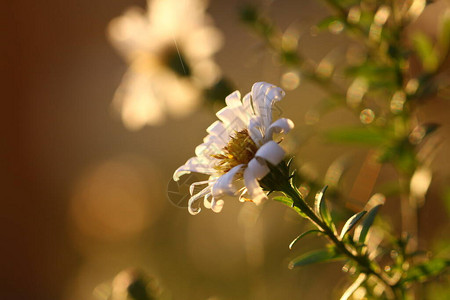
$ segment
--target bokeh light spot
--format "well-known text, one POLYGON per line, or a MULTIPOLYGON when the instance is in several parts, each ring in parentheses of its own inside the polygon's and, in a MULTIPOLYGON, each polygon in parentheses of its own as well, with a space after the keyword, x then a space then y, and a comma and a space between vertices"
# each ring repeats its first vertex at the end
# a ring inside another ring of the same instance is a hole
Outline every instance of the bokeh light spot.
POLYGON ((362 110, 360 114, 360 121, 364 124, 368 124, 372 123, 375 117, 375 113, 371 109, 367 108, 367 109, 362 110))
POLYGON ((284 73, 281 78, 281 84, 285 90, 293 90, 297 88, 299 86, 300 82, 300 77, 298 72, 293 71, 289 71, 289 72, 284 73))

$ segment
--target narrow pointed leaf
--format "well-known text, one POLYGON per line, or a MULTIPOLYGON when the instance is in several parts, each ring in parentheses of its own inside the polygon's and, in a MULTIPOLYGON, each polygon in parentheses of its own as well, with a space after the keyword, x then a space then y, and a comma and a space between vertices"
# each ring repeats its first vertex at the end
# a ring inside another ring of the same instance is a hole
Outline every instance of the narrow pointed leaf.
POLYGON ((328 187, 326 184, 320 192, 316 194, 316 197, 314 205, 314 209, 317 216, 323 221, 335 232, 336 232, 336 227, 332 221, 330 212, 328 210, 327 205, 325 199, 325 193, 328 187))
POLYGON ((273 198, 273 200, 284 204, 290 207, 294 206, 293 205, 293 200, 291 198, 284 196, 277 196, 273 198))
POLYGON ((296 186, 297 174, 297 170, 295 170, 290 174, 289 179, 289 181, 292 186, 296 186))
POLYGON ((294 206, 294 202, 293 201, 290 197, 282 196, 277 196, 273 198, 273 200, 281 203, 293 209, 300 215, 305 218, 307 218, 307 217, 299 208, 294 206))
POLYGON ((311 230, 310 230, 303 233, 298 236, 290 243, 289 248, 289 249, 293 249, 292 248, 297 242, 298 241, 304 237, 305 236, 311 233, 322 233, 322 231, 315 229, 311 230))
POLYGON ((318 251, 309 252, 294 259, 289 263, 289 268, 292 269, 299 266, 304 266, 316 263, 329 261, 338 258, 339 256, 335 253, 328 250, 316 250, 318 251))
POLYGON ((347 221, 344 225, 341 232, 340 237, 340 239, 343 239, 347 232, 349 232, 357 223, 366 213, 366 211, 362 211, 354 215, 350 218, 347 221))
POLYGON ((325 200, 324 195, 328 187, 329 186, 324 186, 322 190, 318 193, 316 194, 315 201, 315 212, 317 216, 327 224, 327 225, 332 226, 332 223, 331 216, 326 205, 326 201, 325 200))
POLYGON ((379 204, 371 209, 367 214, 361 225, 359 233, 357 238, 359 243, 363 244, 365 241, 369 230, 373 223, 375 218, 378 211, 382 205, 383 204, 379 204))
POLYGON ((293 156, 289 158, 286 165, 287 165, 288 168, 290 168, 293 162, 294 158, 294 156, 293 156))

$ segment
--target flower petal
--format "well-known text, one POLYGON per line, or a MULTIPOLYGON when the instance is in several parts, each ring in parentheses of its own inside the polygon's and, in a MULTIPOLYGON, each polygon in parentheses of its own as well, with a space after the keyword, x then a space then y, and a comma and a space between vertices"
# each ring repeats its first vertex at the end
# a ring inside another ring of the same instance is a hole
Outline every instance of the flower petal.
POLYGON ((217 180, 212 187, 212 194, 214 198, 220 198, 224 196, 225 195, 234 195, 237 189, 235 184, 234 183, 236 174, 239 172, 244 165, 240 163, 240 165, 234 167, 226 173, 217 179, 217 180))
POLYGON ((227 146, 225 145, 227 144, 222 144, 219 138, 215 137, 211 137, 208 141, 208 142, 202 144, 196 147, 195 152, 199 160, 200 160, 206 165, 214 166, 217 161, 211 156, 213 155, 222 152, 223 147, 227 146))
POLYGON ((263 141, 264 138, 263 133, 261 130, 261 123, 258 121, 261 121, 257 118, 255 117, 251 119, 250 120, 248 126, 248 131, 251 138, 255 143, 255 144, 260 145, 263 141))
POLYGON ((258 82, 253 85, 251 93, 253 105, 254 110, 256 115, 260 117, 262 125, 266 128, 270 126, 272 119, 272 107, 274 103, 282 99, 285 95, 284 91, 280 88, 268 83, 264 82, 258 82))
POLYGON ((218 213, 222 210, 224 203, 224 201, 222 200, 216 200, 213 196, 211 203, 211 210, 216 213, 218 213))
POLYGON ((292 129, 294 128, 294 124, 290 119, 282 118, 281 118, 272 123, 267 129, 266 131, 265 138, 267 140, 272 140, 274 132, 275 133, 287 133, 292 129))
POLYGON ((208 134, 203 140, 203 144, 209 145, 209 144, 213 143, 216 148, 222 148, 227 144, 228 140, 225 140, 224 137, 211 134, 208 134))
POLYGON ((250 115, 254 115, 255 114, 253 110, 252 104, 251 93, 247 93, 243 98, 242 101, 242 105, 245 111, 250 115))
POLYGON ((239 199, 240 202, 246 202, 245 194, 247 193, 247 188, 245 187, 242 188, 238 191, 240 192, 239 199))
POLYGON ((269 162, 273 165, 276 165, 280 163, 283 159, 285 155, 285 151, 279 146, 279 144, 274 141, 270 141, 266 143, 256 152, 255 157, 264 159, 265 160, 269 162))
POLYGON ((226 105, 230 107, 232 107, 241 106, 242 104, 240 99, 241 97, 241 95, 239 91, 235 91, 229 95, 225 98, 226 105))
POLYGON ((267 166, 265 162, 266 161, 260 162, 258 159, 254 158, 248 163, 247 169, 250 169, 254 175, 258 180, 261 179, 270 172, 270 170, 267 166))
POLYGON ((230 132, 239 131, 247 127, 248 119, 248 117, 242 114, 241 107, 237 106, 238 107, 230 107, 228 106, 223 108, 216 113, 216 116, 223 122, 225 127, 229 133, 230 132))
POLYGON ((211 181, 207 180, 205 181, 201 181, 192 183, 189 188, 190 195, 192 196, 194 192, 195 187, 199 185, 202 185, 207 184, 211 181))
POLYGON ((260 186, 258 181, 253 172, 254 171, 248 168, 247 168, 244 173, 244 179, 245 185, 247 189, 247 192, 252 200, 255 204, 259 204, 264 200, 268 198, 260 186))
POLYGON ((211 135, 213 136, 217 136, 220 139, 226 143, 226 141, 228 141, 229 136, 232 131, 229 132, 227 127, 220 121, 216 121, 210 125, 207 129, 206 131, 211 135))
POLYGON ((205 208, 210 209, 211 209, 211 202, 207 199, 209 199, 210 196, 211 198, 211 193, 209 193, 204 196, 204 200, 203 204, 205 208))
POLYGON ((207 187, 195 195, 190 198, 188 202, 188 209, 189 213, 193 215, 197 214, 201 211, 201 207, 193 208, 193 206, 199 199, 203 197, 210 192, 211 188, 209 185, 208 187, 207 187))
POLYGON ((176 170, 173 175, 173 180, 178 181, 182 175, 188 174, 192 172, 194 172, 206 174, 212 174, 215 172, 214 168, 210 165, 209 161, 199 159, 198 157, 195 157, 191 158, 183 165, 176 170))

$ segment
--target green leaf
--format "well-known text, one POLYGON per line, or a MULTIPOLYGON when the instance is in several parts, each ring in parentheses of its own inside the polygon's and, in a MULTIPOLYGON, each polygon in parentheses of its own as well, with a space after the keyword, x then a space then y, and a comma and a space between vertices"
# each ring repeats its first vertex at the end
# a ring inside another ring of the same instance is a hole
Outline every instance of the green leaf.
POLYGON ((294 259, 289 263, 289 269, 293 269, 294 267, 310 265, 315 263, 324 262, 339 258, 341 257, 334 252, 334 251, 327 249, 321 249, 323 250, 318 250, 310 252, 309 252, 294 259))
POLYGON ((367 214, 367 215, 359 228, 360 228, 357 239, 358 239, 358 242, 362 244, 365 243, 366 238, 369 230, 373 223, 377 213, 382 204, 379 204, 371 209, 367 214))
POLYGON ((426 35, 422 33, 416 33, 413 37, 413 41, 414 47, 422 63, 424 69, 429 72, 432 72, 436 70, 439 64, 439 59, 437 51, 434 48, 431 39, 426 35))
POLYGON ((350 127, 348 128, 339 128, 330 130, 324 133, 325 138, 330 142, 339 143, 345 143, 374 146, 377 146, 386 141, 386 136, 381 131, 375 130, 365 127, 350 127))
POLYGON ((286 165, 288 169, 288 171, 289 171, 294 161, 294 156, 293 156, 289 157, 289 158, 286 163, 286 165))
POLYGON ((320 192, 316 194, 315 199, 315 211, 316 215, 320 217, 321 216, 322 204, 324 197, 324 193, 325 193, 328 186, 324 186, 320 192))
POLYGON ((273 198, 273 200, 284 204, 290 207, 294 206, 293 205, 293 200, 291 198, 284 196, 277 196, 273 198))
POLYGON ((294 206, 294 202, 293 201, 290 197, 284 196, 277 196, 273 198, 273 200, 281 203, 291 208, 297 212, 300 215, 305 218, 307 218, 307 217, 298 207, 294 206))
POLYGON ((436 276, 445 271, 450 265, 450 260, 446 259, 436 258, 424 263, 415 266, 411 268, 408 272, 404 282, 413 281, 419 281, 423 282, 432 277, 436 276))
POLYGON ((305 236, 311 233, 322 233, 322 231, 316 229, 312 229, 314 230, 311 230, 304 232, 298 236, 290 243, 289 247, 290 251, 294 245, 301 239, 305 236))
POLYGON ((348 233, 357 223, 366 213, 366 211, 362 211, 358 213, 349 218, 343 227, 340 235, 340 239, 343 239, 347 232, 348 233))
POLYGON ((328 187, 329 186, 324 186, 322 190, 318 193, 316 194, 315 201, 315 212, 317 216, 327 224, 330 225, 332 222, 330 214, 327 208, 326 203, 324 196, 325 193, 328 187))

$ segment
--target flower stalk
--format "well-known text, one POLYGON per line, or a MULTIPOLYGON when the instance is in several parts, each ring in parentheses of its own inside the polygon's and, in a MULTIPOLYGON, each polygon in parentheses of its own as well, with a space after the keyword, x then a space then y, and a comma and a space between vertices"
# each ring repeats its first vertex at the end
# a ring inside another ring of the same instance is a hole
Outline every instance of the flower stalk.
POLYGON ((403 299, 403 290, 398 288, 397 282, 395 282, 368 258, 367 254, 362 254, 354 249, 350 249, 346 242, 338 236, 335 229, 329 225, 308 205, 292 182, 293 174, 289 174, 289 163, 282 162, 277 166, 271 166, 271 172, 261 180, 261 185, 267 189, 273 191, 279 191, 292 200, 292 207, 300 210, 319 230, 332 244, 339 254, 341 254, 357 264, 359 271, 367 275, 372 275, 385 286, 386 295, 390 299, 403 299))
POLYGON ((382 282, 387 289, 391 299, 398 294, 395 288, 395 284, 391 283, 387 275, 381 272, 379 268, 375 268, 368 258, 367 256, 357 254, 347 248, 346 244, 342 241, 326 223, 322 221, 304 201, 294 186, 290 186, 288 190, 282 192, 293 200, 293 205, 301 210, 324 234, 333 244, 339 252, 356 263, 358 265, 361 272, 366 274, 375 276, 378 280, 382 282))

